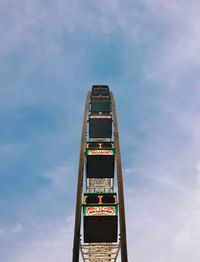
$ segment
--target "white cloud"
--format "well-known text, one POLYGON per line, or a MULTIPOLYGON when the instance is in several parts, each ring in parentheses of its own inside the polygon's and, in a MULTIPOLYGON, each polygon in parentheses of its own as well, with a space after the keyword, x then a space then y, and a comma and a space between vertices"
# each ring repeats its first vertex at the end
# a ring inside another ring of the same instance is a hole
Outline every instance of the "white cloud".
MULTIPOLYGON (((140 152, 140 158, 134 151, 133 160, 137 155, 137 160, 125 170, 125 182, 126 202, 129 254, 130 257, 143 262, 150 261, 148 262, 158 261, 164 262, 169 261, 176 262, 178 261, 187 262, 191 260, 197 262, 200 260, 200 254, 198 244, 200 241, 200 210, 199 163, 200 146, 199 133, 199 121, 197 121, 199 113, 199 109, 194 101, 192 108, 183 110, 177 100, 169 102, 167 97, 164 98, 166 106, 161 109, 168 112, 168 105, 172 106, 170 112, 174 124, 170 130, 169 123, 165 117, 159 120, 159 125, 151 131, 154 133, 146 143, 141 145, 140 152), (179 146, 176 146, 176 140, 180 139, 179 146), (178 123, 180 130, 175 127, 178 123), (173 137, 174 141, 171 141, 173 132, 173 137), (159 126, 163 126, 161 130, 159 126)), ((181 88, 177 87, 177 93, 182 92, 181 88)))
POLYGON ((52 187, 58 190, 66 190, 67 180, 67 176, 68 176, 73 173, 72 171, 72 167, 65 163, 64 163, 55 167, 51 170, 47 171, 43 176, 49 179, 50 179, 52 187))
POLYGON ((23 230, 23 225, 19 223, 20 224, 16 224, 12 229, 11 232, 15 234, 18 234, 22 232, 23 230))
MULTIPOLYGON (((161 262, 171 261, 175 262, 180 261, 186 262, 192 259, 192 261, 198 262, 200 258, 200 254, 198 246, 200 239, 200 210, 199 185, 196 189, 195 187, 189 189, 186 195, 181 192, 177 186, 174 187, 173 181, 169 183, 168 182, 160 185, 160 191, 147 181, 146 186, 148 190, 142 189, 134 191, 134 186, 128 191, 126 196, 127 228, 128 237, 129 257, 131 259, 133 258, 144 262, 149 261, 163 261, 161 262), (164 188, 169 185, 168 189, 164 188), (181 199, 179 196, 180 192, 181 194, 181 199)), ((160 174, 161 177, 164 174, 160 174)))
POLYGON ((190 5, 185 1, 176 1, 174 5, 168 6, 168 13, 164 13, 164 17, 169 19, 169 25, 167 27, 167 32, 163 40, 158 38, 156 44, 149 57, 149 63, 147 63, 145 73, 149 81, 154 81, 154 83, 162 83, 163 87, 168 88, 172 87, 177 89, 177 86, 184 85, 185 82, 190 80, 193 77, 191 84, 188 88, 191 90, 195 88, 197 83, 194 83, 195 79, 199 81, 199 77, 190 75, 198 73, 200 66, 200 59, 199 55, 200 47, 199 27, 200 21, 199 15, 200 6, 198 1, 192 1, 190 5))
POLYGON ((53 262, 58 261, 63 262, 71 259, 71 253, 72 247, 71 239, 72 231, 72 224, 65 224, 64 226, 56 227, 52 225, 51 229, 47 232, 46 231, 34 236, 25 242, 21 242, 17 247, 14 254, 11 256, 9 261, 16 262, 25 262, 30 261, 28 262, 36 261, 40 262, 45 261, 53 262))

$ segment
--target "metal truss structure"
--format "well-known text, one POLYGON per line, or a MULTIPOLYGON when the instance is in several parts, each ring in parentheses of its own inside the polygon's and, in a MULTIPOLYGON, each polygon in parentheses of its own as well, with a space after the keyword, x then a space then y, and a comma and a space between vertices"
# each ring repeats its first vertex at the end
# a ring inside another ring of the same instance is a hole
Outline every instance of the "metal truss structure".
POLYGON ((82 257, 84 262, 115 262, 117 259, 120 249, 120 243, 115 244, 111 243, 97 243, 99 244, 94 243, 92 244, 81 244, 81 251, 82 257))

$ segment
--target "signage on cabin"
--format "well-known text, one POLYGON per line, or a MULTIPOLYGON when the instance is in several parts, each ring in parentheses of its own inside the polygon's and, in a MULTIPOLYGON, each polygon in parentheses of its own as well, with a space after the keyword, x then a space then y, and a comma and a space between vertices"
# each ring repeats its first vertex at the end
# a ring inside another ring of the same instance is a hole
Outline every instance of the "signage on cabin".
POLYGON ((115 206, 94 206, 92 207, 84 206, 84 216, 116 216, 117 214, 117 207, 115 206))
POLYGON ((114 150, 86 150, 86 155, 114 155, 114 150))
POLYGON ((110 115, 90 115, 89 118, 92 119, 112 119, 112 116, 110 115))

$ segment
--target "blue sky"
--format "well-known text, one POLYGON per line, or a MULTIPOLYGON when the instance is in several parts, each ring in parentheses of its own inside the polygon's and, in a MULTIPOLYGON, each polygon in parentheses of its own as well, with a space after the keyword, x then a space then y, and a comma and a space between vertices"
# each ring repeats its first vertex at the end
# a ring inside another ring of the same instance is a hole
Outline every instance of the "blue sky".
POLYGON ((63 261, 71 261, 74 215, 74 209, 82 118, 86 94, 93 84, 103 83, 109 85, 116 98, 119 122, 124 175, 127 220, 128 248, 130 261, 153 262, 186 262, 190 261, 199 262, 200 258, 199 244, 200 240, 200 107, 199 99, 200 95, 200 36, 200 3, 196 0, 189 1, 177 0, 164 2, 159 0, 109 1, 75 1, 7 0, 0 3, 0 119, 1 123, 0 136, 0 205, 1 209, 0 224, 0 256, 2 262, 63 261))

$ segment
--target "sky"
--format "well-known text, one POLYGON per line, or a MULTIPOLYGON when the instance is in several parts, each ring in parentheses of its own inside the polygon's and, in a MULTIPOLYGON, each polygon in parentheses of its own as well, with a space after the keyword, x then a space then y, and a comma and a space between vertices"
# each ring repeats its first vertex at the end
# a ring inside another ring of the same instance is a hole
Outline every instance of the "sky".
POLYGON ((82 120, 86 94, 93 84, 108 84, 115 95, 117 107, 123 168, 129 261, 152 262, 200 262, 200 102, 200 2, 196 0, 187 1, 183 0, 129 0, 125 1, 113 0, 52 1, 30 0, 2 0, 0 4, 0 137, 0 257, 2 262, 56 262, 71 261, 74 223, 76 188, 82 120))

